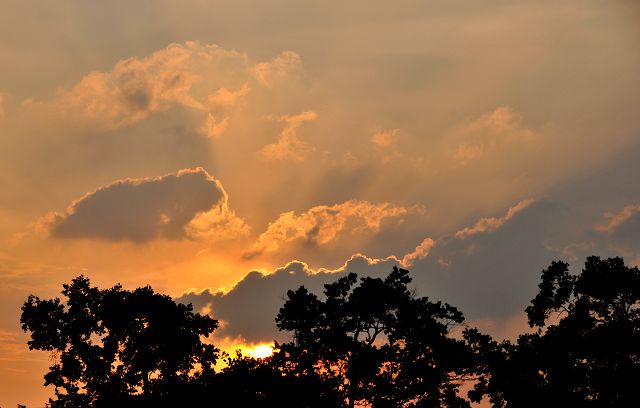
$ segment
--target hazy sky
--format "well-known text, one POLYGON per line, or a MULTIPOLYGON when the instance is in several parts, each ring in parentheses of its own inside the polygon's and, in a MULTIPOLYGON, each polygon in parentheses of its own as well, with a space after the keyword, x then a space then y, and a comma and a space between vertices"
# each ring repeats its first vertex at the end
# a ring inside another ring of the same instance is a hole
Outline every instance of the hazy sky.
POLYGON ((396 1, 392 2, 350 1, 181 1, 39 2, 4 0, 0 4, 0 335, 0 407, 23 403, 42 406, 49 393, 41 386, 50 356, 28 351, 19 324, 20 306, 30 293, 52 298, 68 280, 82 273, 102 288, 120 282, 127 288, 148 284, 224 321, 215 341, 226 347, 263 343, 280 337, 272 323, 285 291, 304 283, 320 292, 322 284, 348 271, 379 276, 398 264, 411 269, 418 293, 458 305, 472 323, 500 338, 525 329, 521 313, 536 291, 540 271, 555 259, 564 259, 579 269, 586 255, 622 255, 629 264, 640 263, 640 8, 635 1, 396 1))

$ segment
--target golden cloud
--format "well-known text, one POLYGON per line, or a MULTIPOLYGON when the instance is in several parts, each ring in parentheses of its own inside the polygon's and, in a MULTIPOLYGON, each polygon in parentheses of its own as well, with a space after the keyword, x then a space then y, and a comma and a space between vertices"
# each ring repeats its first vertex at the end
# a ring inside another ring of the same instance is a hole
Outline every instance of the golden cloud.
POLYGON ((265 86, 271 87, 278 81, 284 80, 292 72, 300 70, 302 63, 300 56, 296 53, 291 51, 285 51, 271 61, 258 63, 252 69, 252 73, 255 79, 260 83, 265 86))
POLYGON ((287 51, 266 62, 252 63, 246 54, 214 45, 190 41, 183 44, 174 43, 145 57, 135 57, 118 61, 111 71, 93 72, 84 76, 73 88, 61 90, 51 105, 66 112, 77 112, 86 118, 99 122, 108 128, 115 129, 133 124, 159 112, 164 112, 176 107, 183 107, 206 114, 204 124, 198 130, 209 137, 218 138, 227 128, 229 115, 249 93, 254 85, 267 89, 287 80, 295 73, 301 71, 301 60, 297 54, 287 51))
POLYGON ((349 224, 352 232, 361 232, 366 230, 374 232, 379 231, 382 221, 387 218, 399 217, 406 214, 410 211, 403 207, 395 207, 388 203, 373 204, 366 201, 350 200, 333 206, 322 205, 314 207, 300 214, 291 211, 282 214, 274 221, 269 224, 266 231, 262 233, 249 251, 244 254, 244 258, 250 258, 266 252, 276 251, 285 243, 300 240, 319 245, 323 245, 335 239, 349 224))
POLYGON ((203 46, 198 43, 189 43, 185 45, 173 44, 144 58, 130 58, 118 62, 111 72, 95 72, 87 75, 69 91, 63 91, 59 97, 62 102, 74 108, 81 108, 87 117, 110 120, 114 126, 126 125, 140 120, 155 112, 164 111, 175 105, 180 105, 202 110, 204 105, 191 95, 190 90, 199 78, 190 65, 203 52, 209 56, 216 55, 218 59, 239 57, 232 51, 227 51, 215 46, 203 46))
POLYGON ((414 261, 418 259, 422 259, 428 256, 431 250, 435 246, 436 242, 430 238, 425 238, 415 249, 414 251, 405 255, 400 262, 403 267, 409 267, 413 265, 414 261))

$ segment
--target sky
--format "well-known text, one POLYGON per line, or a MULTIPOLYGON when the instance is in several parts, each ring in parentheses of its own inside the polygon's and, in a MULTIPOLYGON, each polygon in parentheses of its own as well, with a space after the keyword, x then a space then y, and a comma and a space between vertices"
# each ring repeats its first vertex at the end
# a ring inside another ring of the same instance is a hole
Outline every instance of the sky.
POLYGON ((47 299, 59 295, 62 284, 83 273, 98 287, 149 285, 222 321, 213 341, 224 348, 253 347, 288 337, 275 329, 274 319, 287 290, 304 285, 319 293, 323 285, 348 272, 382 277, 397 265, 411 270, 416 293, 459 306, 470 323, 498 338, 512 338, 528 328, 522 312, 535 294, 541 271, 553 260, 565 260, 578 271, 587 255, 623 256, 628 265, 640 264, 640 119, 640 6, 632 0, 490 1, 399 0, 393 2, 347 1, 184 1, 36 2, 5 0, 0 3, 0 389, 0 405, 42 406, 52 391, 41 386, 51 357, 45 352, 29 351, 19 323, 20 307, 30 293, 47 299))

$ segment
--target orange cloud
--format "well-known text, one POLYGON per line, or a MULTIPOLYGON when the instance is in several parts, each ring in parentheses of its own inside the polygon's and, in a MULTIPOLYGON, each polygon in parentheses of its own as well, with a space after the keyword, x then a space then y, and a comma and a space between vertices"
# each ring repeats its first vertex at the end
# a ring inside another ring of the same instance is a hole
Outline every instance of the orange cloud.
POLYGON ((500 228, 504 223, 511 219, 514 215, 523 210, 533 203, 533 199, 527 199, 521 201, 514 206, 508 209, 507 213, 502 217, 496 217, 482 218, 471 227, 467 227, 455 233, 455 238, 464 239, 475 234, 493 232, 500 228))
POLYGON ((516 112, 509 106, 497 107, 494 111, 485 114, 473 121, 467 126, 467 130, 471 131, 480 130, 488 130, 497 133, 502 133, 512 131, 524 132, 526 134, 531 134, 531 131, 527 129, 522 129, 522 114, 516 112))
POLYGON ((307 143, 303 141, 297 136, 298 128, 305 122, 317 120, 318 116, 315 112, 310 111, 306 111, 296 115, 284 116, 277 119, 277 120, 286 124, 284 128, 280 134, 276 143, 265 145, 261 151, 261 155, 266 159, 281 160, 290 158, 297 161, 302 161, 309 152, 313 150, 307 143))
POLYGON ((250 90, 249 86, 246 81, 239 90, 235 91, 231 91, 224 87, 219 89, 215 93, 208 96, 207 101, 210 109, 223 108, 229 108, 235 106, 241 98, 246 96, 250 90))
POLYGON ((429 238, 425 238, 415 249, 413 252, 407 254, 403 257, 401 261, 401 265, 406 268, 412 266, 415 260, 419 259, 423 259, 429 255, 430 251, 436 243, 433 239, 429 238))
POLYGON ((640 213, 640 205, 627 205, 619 212, 614 214, 610 213, 604 214, 610 221, 605 225, 596 225, 595 230, 600 232, 607 233, 612 233, 617 230, 619 226, 623 224, 637 213, 640 213))
POLYGON ((229 122, 229 112, 238 105, 238 101, 247 96, 250 90, 248 83, 246 81, 241 88, 236 91, 232 91, 223 87, 218 89, 215 93, 208 95, 206 104, 209 111, 204 125, 198 130, 209 138, 218 138, 224 133, 228 126, 229 122))
POLYGON ((173 44, 144 58, 131 58, 119 61, 110 72, 95 72, 86 76, 69 91, 63 91, 60 96, 62 101, 72 107, 81 108, 88 117, 111 120, 115 126, 130 124, 140 120, 155 112, 164 111, 175 105, 181 105, 197 109, 204 109, 204 105, 191 95, 190 90, 198 80, 198 75, 189 66, 192 60, 198 57, 200 51, 210 55, 215 54, 219 58, 237 57, 237 53, 214 46, 204 46, 197 43, 189 43, 185 45, 173 44))
POLYGON ((210 210, 198 213, 194 217, 185 227, 187 236, 198 240, 211 241, 219 241, 234 238, 247 236, 250 232, 250 227, 246 224, 242 218, 236 216, 235 212, 229 208, 226 198, 225 201, 211 208, 210 210))
POLYGON ((367 230, 375 232, 379 231, 382 221, 386 218, 397 217, 407 214, 408 210, 402 207, 394 207, 389 203, 373 204, 366 201, 350 200, 339 204, 330 206, 322 205, 314 207, 298 215, 294 211, 283 213, 274 221, 270 223, 266 231, 261 234, 251 250, 245 253, 245 258, 250 258, 266 252, 276 251, 282 245, 291 241, 302 240, 318 245, 323 245, 335 239, 347 226, 348 222, 352 222, 352 232, 367 230))
POLYGON ((227 128, 229 122, 228 118, 217 119, 215 115, 208 112, 206 121, 204 125, 200 128, 200 132, 210 138, 217 138, 221 136, 227 128))
POLYGON ((182 44, 172 44, 145 57, 134 57, 118 61, 110 71, 94 72, 84 76, 73 88, 61 90, 50 105, 65 112, 76 112, 111 129, 131 125, 159 112, 164 112, 176 107, 188 108, 203 113, 205 122, 198 130, 206 136, 214 138, 219 137, 227 128, 231 113, 248 94, 252 87, 271 88, 294 77, 301 69, 301 59, 296 53, 286 51, 269 61, 252 63, 247 55, 233 50, 228 50, 213 44, 206 44, 195 41, 189 41, 182 44))
POLYGON ((264 86, 272 87, 277 81, 284 79, 293 72, 298 71, 301 69, 302 64, 300 56, 296 53, 291 51, 284 51, 279 56, 268 62, 262 62, 255 65, 252 69, 252 73, 255 79, 264 86))

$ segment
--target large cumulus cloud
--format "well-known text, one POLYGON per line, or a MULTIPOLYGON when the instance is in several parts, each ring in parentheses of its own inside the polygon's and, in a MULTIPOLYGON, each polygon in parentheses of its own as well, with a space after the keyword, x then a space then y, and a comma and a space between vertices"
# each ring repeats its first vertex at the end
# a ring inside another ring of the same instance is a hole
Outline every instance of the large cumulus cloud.
POLYGON ((43 221, 54 238, 96 238, 114 241, 127 240, 135 242, 144 242, 160 237, 175 239, 209 237, 220 239, 248 234, 248 226, 229 208, 227 195, 221 183, 210 175, 202 168, 180 170, 176 173, 158 177, 120 180, 89 193, 72 203, 65 213, 52 213, 43 221))
POLYGON ((301 64, 300 57, 289 50, 271 60, 253 64, 247 55, 233 50, 228 50, 214 44, 205 44, 193 41, 182 44, 173 43, 145 57, 134 57, 118 61, 112 70, 87 74, 71 89, 60 91, 53 103, 68 111, 80 111, 88 118, 104 121, 109 127, 119 127, 140 121, 155 113, 166 111, 175 107, 183 107, 207 113, 205 125, 200 129, 206 136, 217 137, 226 129, 229 114, 251 90, 252 86, 271 87, 299 70, 301 64))
POLYGON ((303 285, 316 294, 322 293, 324 284, 329 283, 349 273, 354 272, 362 276, 383 276, 399 263, 392 257, 384 260, 374 259, 359 254, 353 256, 341 267, 335 270, 319 269, 315 270, 302 261, 294 261, 269 273, 254 271, 248 274, 228 292, 215 291, 208 289, 201 291, 189 291, 180 296, 176 300, 183 303, 192 303, 196 310, 210 310, 212 315, 224 322, 216 334, 220 336, 241 337, 250 342, 267 341, 274 339, 282 339, 284 335, 277 333, 275 326, 275 318, 280 308, 284 304, 286 292, 303 285))
MULTIPOLYGON (((471 321, 506 322, 521 314, 536 292, 541 270, 557 259, 569 260, 563 250, 569 245, 580 260, 594 252, 602 256, 613 255, 602 247, 594 248, 571 244, 570 237, 562 237, 570 221, 570 206, 546 199, 520 201, 495 216, 482 218, 471 226, 436 239, 426 238, 412 251, 402 256, 390 256, 384 259, 372 259, 362 255, 355 255, 337 270, 313 269, 304 262, 294 261, 269 273, 251 272, 227 292, 208 289, 201 291, 191 290, 177 298, 180 302, 191 303, 199 310, 210 310, 213 316, 224 321, 219 335, 231 337, 241 337, 252 342, 284 338, 276 329, 274 319, 285 300, 286 291, 304 285, 314 293, 321 294, 325 283, 331 282, 350 272, 355 272, 362 276, 384 276, 395 266, 406 266, 412 271, 413 287, 417 294, 448 302, 460 308, 471 321), (553 246, 553 242, 565 243, 557 248, 553 246)), ((580 268, 580 262, 573 262, 572 268, 580 268)))
POLYGON ((432 294, 459 307, 472 318, 494 318, 503 319, 522 311, 535 292, 542 268, 561 256, 546 243, 548 239, 561 237, 561 231, 565 228, 568 209, 563 205, 546 200, 528 201, 519 202, 505 211, 504 215, 482 219, 470 227, 464 228, 449 236, 440 238, 430 250, 428 256, 416 260, 412 267, 421 290, 428 294, 432 294))

